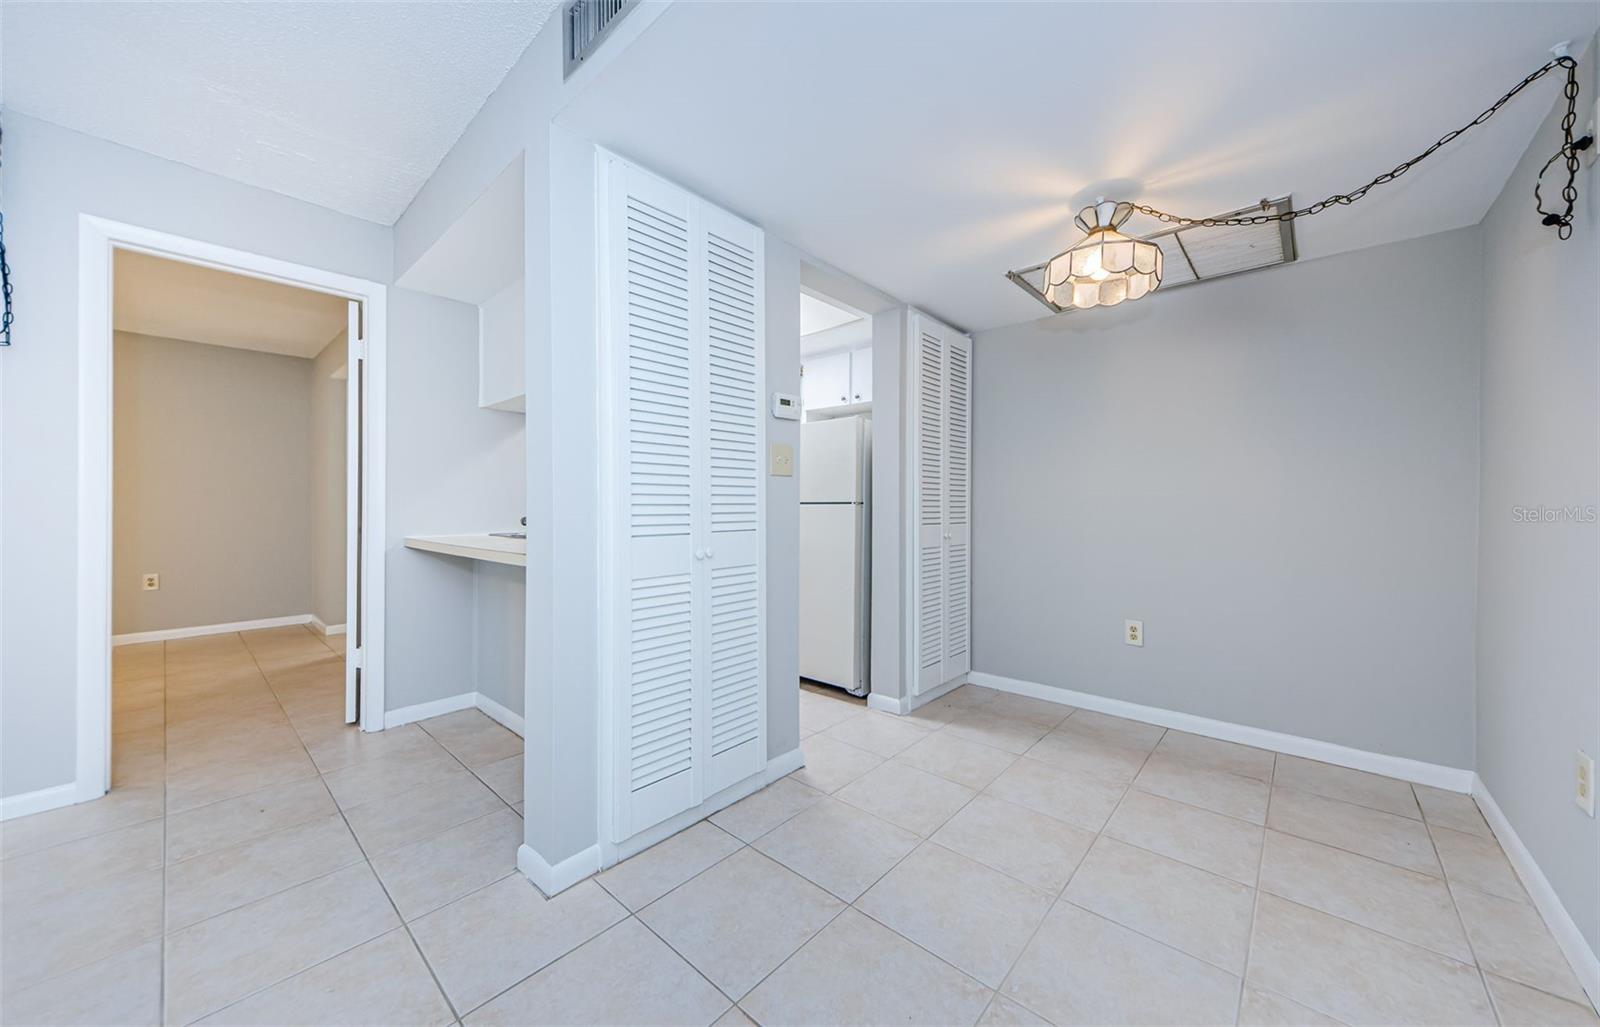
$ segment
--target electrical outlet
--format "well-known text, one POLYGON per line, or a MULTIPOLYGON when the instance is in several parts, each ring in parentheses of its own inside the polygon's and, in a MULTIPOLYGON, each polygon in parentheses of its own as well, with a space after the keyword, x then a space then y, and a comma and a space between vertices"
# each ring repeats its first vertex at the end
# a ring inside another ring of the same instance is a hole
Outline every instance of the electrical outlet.
POLYGON ((794 476, 794 453, 792 445, 780 443, 772 443, 769 448, 770 476, 794 476))
POLYGON ((1580 750, 1577 753, 1575 775, 1576 779, 1575 798, 1576 803, 1590 818, 1595 816, 1595 759, 1580 750))
POLYGON ((1144 637, 1142 621, 1134 620, 1125 620, 1124 640, 1127 645, 1140 647, 1144 646, 1144 637))
POLYGON ((148 591, 160 590, 160 575, 157 573, 147 573, 142 576, 142 589, 148 591))

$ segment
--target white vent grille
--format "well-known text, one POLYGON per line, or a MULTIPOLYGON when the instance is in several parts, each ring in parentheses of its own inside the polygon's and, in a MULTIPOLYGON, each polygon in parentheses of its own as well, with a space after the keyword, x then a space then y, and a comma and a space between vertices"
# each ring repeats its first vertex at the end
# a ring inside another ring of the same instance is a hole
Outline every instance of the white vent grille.
POLYGON ((564 78, 568 76, 599 48, 613 26, 619 22, 625 14, 635 6, 638 0, 570 0, 565 9, 564 24, 565 55, 564 64, 564 78))
MULTIPOLYGON (((1143 237, 1160 245, 1163 252, 1163 278, 1157 292, 1293 262, 1296 258, 1293 222, 1271 222, 1258 225, 1215 227, 1175 227, 1143 237)), ((1043 294, 1045 263, 1008 273, 1008 277, 1045 306, 1058 313, 1068 310, 1049 301, 1043 294)), ((1290 197, 1284 197, 1247 208, 1216 215, 1220 219, 1267 213, 1281 213, 1292 208, 1290 197)))

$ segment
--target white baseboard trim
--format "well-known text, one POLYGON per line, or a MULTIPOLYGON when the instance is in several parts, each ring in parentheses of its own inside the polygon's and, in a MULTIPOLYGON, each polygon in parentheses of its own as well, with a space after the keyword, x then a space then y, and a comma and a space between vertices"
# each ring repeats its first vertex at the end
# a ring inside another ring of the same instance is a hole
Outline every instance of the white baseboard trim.
POLYGON ((476 693, 476 707, 489 717, 507 728, 520 737, 524 735, 524 716, 515 713, 500 703, 480 693, 476 693))
POLYGON ((325 637, 335 635, 346 634, 346 625, 342 623, 330 626, 315 615, 311 615, 308 623, 312 629, 325 637))
POLYGON ((879 693, 869 693, 867 705, 869 709, 894 714, 903 714, 909 712, 909 707, 904 697, 898 698, 879 693))
POLYGON ((549 864, 531 847, 525 843, 518 848, 517 865, 520 871, 531 880, 548 899, 600 871, 600 848, 598 844, 589 847, 553 865, 549 864))
POLYGON ((804 752, 798 747, 769 760, 764 773, 763 787, 787 775, 804 767, 804 752))
POLYGON ((969 675, 961 675, 924 693, 897 697, 876 693, 868 694, 868 708, 889 713, 904 715, 940 698, 967 683, 969 675))
POLYGON ((1464 794, 1472 792, 1474 771, 1347 747, 1328 742, 1070 690, 976 671, 968 675, 969 683, 1192 733, 1359 770, 1464 794))
POLYGON ((393 710, 386 711, 383 726, 387 729, 477 706, 478 693, 469 692, 393 710))
POLYGON ((477 708, 486 715, 520 736, 524 736, 524 718, 496 701, 476 692, 468 692, 424 703, 387 711, 384 718, 384 728, 392 728, 469 708, 477 708))
POLYGON ((26 816, 70 805, 80 801, 78 788, 74 782, 0 798, 0 821, 26 816))
POLYGON ((1600 957, 1589 945, 1547 878, 1480 778, 1474 773, 1471 793, 1520 879, 1589 997, 1591 1004, 1600 1010, 1600 957))
POLYGON ((294 625, 310 625, 316 619, 310 614, 297 614, 288 616, 142 632, 113 635, 111 641, 113 646, 179 639, 294 625))

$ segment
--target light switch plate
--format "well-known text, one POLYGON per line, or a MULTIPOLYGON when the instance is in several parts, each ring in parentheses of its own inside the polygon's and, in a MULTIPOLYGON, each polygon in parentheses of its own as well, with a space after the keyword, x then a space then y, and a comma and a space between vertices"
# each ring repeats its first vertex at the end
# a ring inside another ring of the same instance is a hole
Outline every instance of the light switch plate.
POLYGON ((769 472, 771 476, 794 476, 794 452, 792 444, 772 443, 769 447, 769 472))

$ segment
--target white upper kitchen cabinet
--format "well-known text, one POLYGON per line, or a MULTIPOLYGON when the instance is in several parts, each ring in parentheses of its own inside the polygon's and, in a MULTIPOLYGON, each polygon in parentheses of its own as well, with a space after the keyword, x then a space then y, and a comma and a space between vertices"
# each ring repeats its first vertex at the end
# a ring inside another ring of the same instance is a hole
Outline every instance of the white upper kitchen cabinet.
POLYGON ((813 411, 850 403, 851 379, 851 355, 846 350, 807 358, 803 362, 801 384, 804 409, 813 411))
POLYGON ((523 412, 525 407, 524 363, 525 359, 524 331, 524 280, 520 277, 479 305, 479 407, 523 412))
POLYGON ((853 350, 832 352, 804 358, 802 370, 802 399, 805 410, 814 411, 871 402, 871 372, 872 352, 869 346, 853 350))

